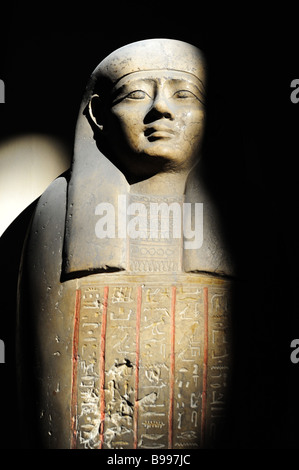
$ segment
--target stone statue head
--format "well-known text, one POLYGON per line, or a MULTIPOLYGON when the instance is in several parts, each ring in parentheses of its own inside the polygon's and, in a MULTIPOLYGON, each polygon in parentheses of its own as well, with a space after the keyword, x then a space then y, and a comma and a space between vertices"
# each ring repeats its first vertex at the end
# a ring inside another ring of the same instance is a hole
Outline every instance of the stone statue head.
POLYGON ((189 171, 199 158, 204 131, 205 111, 205 65, 203 55, 196 47, 180 41, 167 39, 151 39, 127 45, 115 51, 102 61, 93 73, 94 86, 92 95, 88 102, 85 113, 93 130, 97 146, 122 172, 129 183, 152 176, 160 172, 174 172, 189 171))
MULTIPOLYGON (((117 214, 123 210, 119 208, 119 196, 138 194, 159 197, 175 197, 188 203, 205 201, 202 193, 204 188, 200 180, 200 171, 194 168, 200 159, 205 127, 205 97, 206 69, 204 57, 200 50, 188 43, 171 39, 150 39, 126 45, 108 55, 95 69, 89 79, 79 112, 76 130, 73 160, 67 192, 67 208, 64 250, 64 276, 80 272, 97 272, 128 269, 127 242, 123 237, 107 238, 98 238, 95 233, 95 222, 99 216, 95 212, 97 205, 102 202, 114 208, 117 214)), ((210 259, 205 256, 205 250, 190 250, 184 257, 184 270, 189 272, 200 269, 207 270, 211 267, 210 259)), ((214 246, 206 248, 210 254, 218 252, 214 246)), ((209 214, 206 203, 205 218, 209 214)), ((205 223, 203 227, 209 227, 210 223, 205 223)), ((211 219, 216 219, 213 212, 211 219)), ((206 240, 211 239, 204 234, 206 240)))

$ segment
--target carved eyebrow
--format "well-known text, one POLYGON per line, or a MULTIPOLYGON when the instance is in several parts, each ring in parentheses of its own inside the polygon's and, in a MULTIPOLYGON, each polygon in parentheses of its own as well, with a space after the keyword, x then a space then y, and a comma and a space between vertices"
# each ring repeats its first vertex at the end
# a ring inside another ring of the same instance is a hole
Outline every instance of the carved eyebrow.
POLYGON ((204 106, 205 106, 205 97, 203 93, 199 91, 195 92, 191 90, 187 87, 181 87, 183 88, 178 87, 179 89, 178 88, 175 92, 174 90, 173 97, 174 97, 177 95, 187 93, 190 95, 184 96, 181 98, 187 98, 191 96, 198 101, 204 106))
MULTIPOLYGON (((119 88, 120 89, 124 87, 129 86, 143 82, 150 83, 155 83, 157 79, 149 77, 149 78, 144 77, 146 78, 141 78, 129 79, 122 84, 119 88)), ((114 87, 114 89, 117 89, 118 85, 118 82, 114 87)))
POLYGON ((155 85, 155 80, 151 78, 143 78, 145 79, 138 78, 138 79, 130 81, 124 83, 120 86, 115 85, 115 86, 112 90, 111 98, 112 102, 112 104, 116 104, 123 99, 129 94, 133 92, 134 91, 147 91, 143 89, 143 84, 148 85, 155 85))
MULTIPOLYGON (((144 91, 150 96, 150 91, 148 88, 148 86, 155 89, 157 85, 157 81, 161 80, 160 78, 150 77, 142 77, 130 80, 129 80, 120 85, 116 84, 112 90, 111 99, 111 104, 115 105, 127 97, 131 93, 134 91, 144 91)), ((205 96, 204 87, 203 83, 198 79, 199 84, 197 85, 194 80, 190 80, 183 78, 174 78, 170 76, 166 78, 166 79, 170 85, 174 85, 178 89, 175 91, 187 90, 193 93, 195 97, 204 105, 205 100, 205 96)))
POLYGON ((201 87, 197 85, 194 81, 183 79, 176 79, 176 78, 171 80, 178 88, 177 92, 178 91, 186 90, 192 92, 199 101, 204 102, 205 96, 205 92, 203 84, 200 80, 199 80, 201 87))

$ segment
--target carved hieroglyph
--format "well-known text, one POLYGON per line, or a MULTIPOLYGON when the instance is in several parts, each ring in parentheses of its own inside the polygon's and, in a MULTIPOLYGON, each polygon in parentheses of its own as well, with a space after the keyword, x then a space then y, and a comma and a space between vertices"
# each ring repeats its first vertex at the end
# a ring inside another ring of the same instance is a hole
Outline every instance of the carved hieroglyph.
POLYGON ((164 276, 117 276, 112 275, 104 284, 100 278, 79 281, 76 291, 76 302, 74 316, 74 338, 73 343, 71 448, 127 448, 160 449, 198 448, 212 445, 226 417, 225 409, 229 387, 230 343, 229 330, 230 295, 228 282, 220 280, 216 281, 207 276, 179 276, 176 283, 161 282, 164 276))

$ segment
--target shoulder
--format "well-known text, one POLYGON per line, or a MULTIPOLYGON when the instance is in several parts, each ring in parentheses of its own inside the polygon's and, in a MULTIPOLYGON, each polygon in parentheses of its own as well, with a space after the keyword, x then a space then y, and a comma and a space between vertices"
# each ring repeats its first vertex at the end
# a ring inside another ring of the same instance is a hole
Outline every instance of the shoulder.
POLYGON ((47 247, 47 251, 57 245, 56 249, 60 248, 63 243, 65 223, 67 192, 68 178, 64 175, 54 180, 48 187, 40 197, 36 205, 31 224, 28 234, 27 249, 36 253, 41 249, 41 254, 47 247))
POLYGON ((62 175, 53 181, 44 192, 40 197, 37 203, 34 215, 35 221, 41 217, 52 218, 56 219, 63 209, 65 210, 66 201, 67 187, 68 181, 67 176, 62 175))

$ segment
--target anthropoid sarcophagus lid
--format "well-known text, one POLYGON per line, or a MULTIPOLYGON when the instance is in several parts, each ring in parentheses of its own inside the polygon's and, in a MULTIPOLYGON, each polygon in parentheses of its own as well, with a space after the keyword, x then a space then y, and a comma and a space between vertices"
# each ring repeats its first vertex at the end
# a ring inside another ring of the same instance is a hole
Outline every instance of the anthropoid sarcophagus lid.
POLYGON ((29 414, 33 429, 27 433, 33 444, 46 448, 127 449, 197 449, 217 446, 226 420, 231 368, 231 317, 234 264, 222 236, 218 214, 201 173, 201 162, 206 110, 206 67, 203 55, 196 47, 180 41, 165 39, 151 39, 127 45, 112 53, 100 63, 91 76, 79 113, 72 166, 69 177, 60 177, 50 185, 38 202, 24 249, 20 275, 19 314, 20 384, 24 401, 24 421, 29 414))

